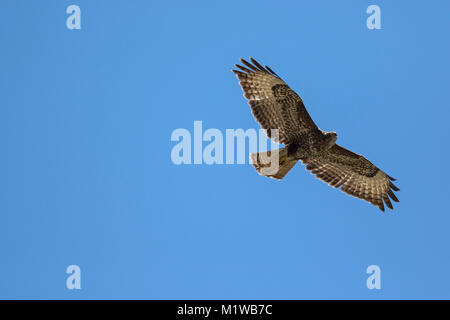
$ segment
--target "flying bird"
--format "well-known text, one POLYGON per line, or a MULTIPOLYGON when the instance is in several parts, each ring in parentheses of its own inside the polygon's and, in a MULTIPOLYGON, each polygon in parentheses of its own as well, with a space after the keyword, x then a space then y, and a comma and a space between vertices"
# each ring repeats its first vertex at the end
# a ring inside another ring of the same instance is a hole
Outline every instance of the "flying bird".
POLYGON ((251 63, 241 59, 242 65, 235 65, 239 70, 231 70, 236 74, 256 120, 266 132, 268 137, 285 146, 279 150, 279 162, 276 172, 267 173, 264 169, 271 165, 266 159, 270 156, 272 151, 251 154, 251 160, 258 173, 271 178, 281 180, 298 161, 302 162, 311 173, 334 188, 340 188, 343 192, 366 201, 378 207, 381 211, 385 210, 384 203, 388 208, 393 209, 391 200, 399 202, 394 192, 400 190, 392 183, 396 180, 388 175, 362 156, 344 148, 337 144, 337 132, 323 132, 313 121, 307 111, 300 96, 295 92, 268 66, 264 67, 251 57, 251 63), (272 129, 277 130, 278 134, 272 136, 272 129))

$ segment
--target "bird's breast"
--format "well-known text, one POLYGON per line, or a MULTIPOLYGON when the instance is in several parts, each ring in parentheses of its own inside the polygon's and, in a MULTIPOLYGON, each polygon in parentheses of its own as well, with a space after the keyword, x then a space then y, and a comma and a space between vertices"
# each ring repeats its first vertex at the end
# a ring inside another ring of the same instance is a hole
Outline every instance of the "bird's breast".
POLYGON ((305 141, 302 143, 293 143, 288 146, 288 156, 298 160, 301 160, 316 156, 322 153, 327 151, 329 147, 326 141, 324 141, 321 139, 313 139, 309 141, 305 141))

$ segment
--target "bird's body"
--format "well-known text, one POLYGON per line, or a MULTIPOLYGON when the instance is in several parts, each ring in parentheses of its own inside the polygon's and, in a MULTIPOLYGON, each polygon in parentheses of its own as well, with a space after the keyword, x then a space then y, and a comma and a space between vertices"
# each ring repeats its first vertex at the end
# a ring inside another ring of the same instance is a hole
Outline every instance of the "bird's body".
POLYGON ((393 191, 400 191, 392 182, 396 180, 386 174, 365 158, 336 144, 337 138, 336 132, 325 132, 318 128, 307 112, 302 100, 280 77, 268 67, 264 67, 251 58, 251 63, 241 59, 244 66, 236 65, 240 70, 232 70, 238 77, 245 96, 249 101, 253 115, 270 138, 286 146, 278 150, 279 154, 276 172, 267 173, 265 169, 273 164, 261 159, 267 159, 274 151, 255 153, 251 155, 252 163, 260 174, 277 179, 282 179, 299 160, 306 165, 306 169, 310 171, 323 181, 336 188, 341 187, 341 190, 351 195, 367 201, 377 206, 384 212, 384 202, 391 210, 393 207, 390 199, 399 202, 393 191), (273 135, 275 129, 277 134, 273 135))
POLYGON ((298 140, 287 145, 288 151, 288 158, 295 160, 301 160, 305 161, 308 159, 326 152, 335 145, 337 139, 337 135, 333 132, 324 132, 320 130, 315 130, 310 133, 301 135, 298 140))

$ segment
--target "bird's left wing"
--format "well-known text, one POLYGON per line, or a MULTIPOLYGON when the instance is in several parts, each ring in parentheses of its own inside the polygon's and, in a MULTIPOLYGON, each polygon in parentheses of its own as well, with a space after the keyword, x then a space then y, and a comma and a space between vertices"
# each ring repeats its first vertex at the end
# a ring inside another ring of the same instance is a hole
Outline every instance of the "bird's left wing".
POLYGON ((392 182, 396 180, 383 172, 364 157, 346 149, 338 145, 334 145, 329 151, 319 156, 310 158, 301 162, 306 164, 306 169, 312 172, 317 177, 335 188, 341 187, 341 190, 346 193, 369 202, 378 207, 381 211, 385 211, 383 201, 390 209, 394 209, 390 200, 391 199, 396 202, 399 202, 393 191, 400 191, 392 182))

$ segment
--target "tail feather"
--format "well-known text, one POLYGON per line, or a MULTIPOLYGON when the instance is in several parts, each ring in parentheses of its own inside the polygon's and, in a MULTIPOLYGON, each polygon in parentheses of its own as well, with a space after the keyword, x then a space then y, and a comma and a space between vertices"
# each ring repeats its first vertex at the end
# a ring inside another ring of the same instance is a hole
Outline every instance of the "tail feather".
POLYGON ((280 180, 286 175, 297 162, 299 160, 293 160, 288 158, 287 148, 283 148, 272 151, 263 152, 255 153, 251 153, 250 157, 252 165, 255 167, 258 173, 264 176, 280 180))

